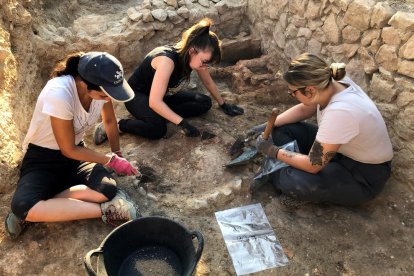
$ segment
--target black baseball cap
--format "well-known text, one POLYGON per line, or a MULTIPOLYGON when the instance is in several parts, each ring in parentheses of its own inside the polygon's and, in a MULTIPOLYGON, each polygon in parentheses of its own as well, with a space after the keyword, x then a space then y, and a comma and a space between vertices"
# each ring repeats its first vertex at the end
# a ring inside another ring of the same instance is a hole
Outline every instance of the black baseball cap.
POLYGON ((134 92, 124 78, 124 72, 121 64, 118 59, 106 52, 89 52, 81 55, 78 67, 78 73, 83 79, 97 86, 99 86, 104 93, 114 100, 120 102, 126 102, 132 100, 134 96, 134 92))

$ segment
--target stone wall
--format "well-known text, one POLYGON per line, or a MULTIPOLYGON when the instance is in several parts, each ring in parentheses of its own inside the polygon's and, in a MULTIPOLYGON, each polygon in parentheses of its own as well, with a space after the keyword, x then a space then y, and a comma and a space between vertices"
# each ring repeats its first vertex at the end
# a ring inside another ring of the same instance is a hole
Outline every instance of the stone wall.
POLYGON ((370 96, 376 103, 384 117, 387 124, 395 152, 395 157, 393 163, 393 173, 396 178, 414 187, 414 170, 412 166, 414 162, 414 38, 414 13, 408 12, 413 8, 409 6, 395 5, 391 6, 385 2, 358 0, 289 0, 249 0, 247 13, 252 28, 257 35, 261 37, 263 50, 270 55, 288 60, 303 52, 309 52, 320 55, 329 61, 343 62, 347 63, 347 72, 370 96), (403 6, 405 10, 397 10, 403 6))
MULTIPOLYGON (((13 107, 13 101, 14 97, 12 92, 16 82, 17 71, 15 58, 11 51, 10 34, 6 29, 4 23, 0 21, 0 112, 1 116, 0 121, 0 178, 2 183, 0 186, 0 193, 4 193, 14 186, 14 183, 8 181, 4 182, 5 180, 16 179, 17 173, 16 169, 21 156, 19 142, 19 131, 17 130, 15 118, 12 111, 13 107)), ((13 10, 16 15, 16 7, 12 0, 6 14, 10 17, 13 16, 13 10)))

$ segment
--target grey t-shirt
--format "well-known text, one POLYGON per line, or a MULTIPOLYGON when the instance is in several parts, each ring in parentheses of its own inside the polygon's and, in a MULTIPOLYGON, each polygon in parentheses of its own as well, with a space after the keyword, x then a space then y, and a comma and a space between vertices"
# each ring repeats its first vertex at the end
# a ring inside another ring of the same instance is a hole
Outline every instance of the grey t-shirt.
POLYGON ((334 95, 327 106, 322 111, 318 105, 317 112, 317 119, 319 128, 315 139, 322 143, 333 144, 341 144, 338 152, 357 161, 365 163, 376 164, 382 163, 391 160, 393 156, 393 152, 391 143, 384 120, 382 116, 374 103, 366 94, 362 89, 349 78, 345 77, 341 82, 348 86, 346 89, 334 95))

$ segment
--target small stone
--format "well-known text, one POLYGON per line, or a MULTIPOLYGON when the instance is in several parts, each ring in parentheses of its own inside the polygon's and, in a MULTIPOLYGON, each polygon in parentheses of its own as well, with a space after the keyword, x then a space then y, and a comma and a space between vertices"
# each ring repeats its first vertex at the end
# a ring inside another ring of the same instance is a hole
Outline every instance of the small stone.
POLYGON ((147 197, 152 200, 157 201, 158 201, 158 197, 151 193, 147 193, 147 197))
POLYGON ((139 187, 138 190, 138 191, 142 196, 146 196, 147 194, 144 188, 143 187, 139 187))

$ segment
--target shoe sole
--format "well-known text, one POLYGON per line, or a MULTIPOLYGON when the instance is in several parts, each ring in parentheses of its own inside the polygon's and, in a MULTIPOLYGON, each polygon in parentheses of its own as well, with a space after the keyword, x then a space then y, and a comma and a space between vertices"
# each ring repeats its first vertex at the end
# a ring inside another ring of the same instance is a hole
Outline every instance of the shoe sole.
MULTIPOLYGON (((94 142, 95 145, 99 145, 103 143, 107 140, 107 138, 106 134, 104 135, 97 135, 97 132, 101 133, 102 131, 101 129, 100 131, 101 126, 103 128, 103 123, 100 123, 95 127, 94 132, 93 138, 94 142), (102 136, 103 136, 104 136, 104 139, 97 139, 102 136)), ((104 129, 103 129, 103 131, 106 131, 104 129)))
POLYGON ((5 221, 5 229, 11 239, 14 240, 18 237, 23 233, 25 229, 22 229, 19 234, 13 233, 8 230, 9 229, 8 224, 8 219, 11 215, 11 213, 10 213, 6 216, 5 221))
POLYGON ((118 188, 118 193, 120 193, 121 197, 122 197, 126 204, 131 205, 135 211, 134 214, 130 212, 131 220, 135 219, 141 216, 139 212, 137 204, 133 201, 130 198, 122 189, 118 188))

